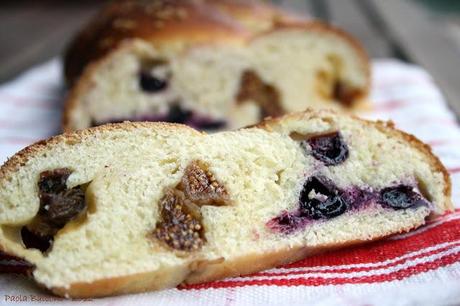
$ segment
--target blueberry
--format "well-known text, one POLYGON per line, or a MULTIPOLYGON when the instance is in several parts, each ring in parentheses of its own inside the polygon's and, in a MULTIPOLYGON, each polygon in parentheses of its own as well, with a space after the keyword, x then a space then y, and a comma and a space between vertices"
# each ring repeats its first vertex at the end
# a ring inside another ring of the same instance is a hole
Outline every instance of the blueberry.
POLYGON ((139 84, 142 90, 146 92, 153 93, 155 93, 163 90, 167 88, 168 84, 168 81, 160 78, 153 75, 150 71, 143 70, 140 72, 139 79, 139 84))
POLYGON ((200 130, 214 130, 221 129, 225 128, 226 124, 226 122, 222 120, 218 120, 214 121, 204 121, 191 124, 192 127, 195 127, 200 130))
POLYGON ((115 123, 127 121, 161 121, 179 123, 185 124, 190 126, 199 130, 213 130, 225 128, 227 124, 225 120, 217 120, 206 117, 200 116, 193 113, 193 111, 185 109, 181 106, 180 106, 179 102, 176 102, 171 105, 169 110, 166 114, 162 115, 154 114, 148 114, 135 117, 114 118, 102 121, 97 121, 93 120, 91 123, 91 126, 96 126, 108 123, 115 123))
POLYGON ((300 195, 300 209, 303 215, 305 215, 313 219, 327 219, 339 216, 347 210, 348 205, 340 193, 339 189, 334 186, 325 183, 316 177, 311 177, 304 185, 300 195), (313 190, 314 194, 311 194, 313 190))
POLYGON ((191 111, 183 109, 180 105, 176 104, 173 104, 169 110, 166 120, 168 122, 182 123, 186 124, 191 118, 193 114, 192 113, 191 111))
POLYGON ((314 158, 322 162, 327 166, 337 165, 343 162, 348 158, 349 154, 348 146, 344 141, 342 136, 338 131, 330 133, 312 137, 307 140, 308 144, 310 145, 312 154, 314 158))
POLYGON ((390 187, 385 188, 380 191, 380 198, 379 202, 384 205, 392 208, 396 210, 422 205, 426 205, 427 203, 418 193, 414 192, 412 187, 405 185, 400 185, 396 186, 390 187))
POLYGON ((201 118, 195 115, 192 111, 184 109, 178 104, 173 104, 170 109, 165 120, 165 121, 185 124, 200 130, 211 130, 224 128, 226 126, 226 122, 222 120, 214 120, 206 118, 201 118))

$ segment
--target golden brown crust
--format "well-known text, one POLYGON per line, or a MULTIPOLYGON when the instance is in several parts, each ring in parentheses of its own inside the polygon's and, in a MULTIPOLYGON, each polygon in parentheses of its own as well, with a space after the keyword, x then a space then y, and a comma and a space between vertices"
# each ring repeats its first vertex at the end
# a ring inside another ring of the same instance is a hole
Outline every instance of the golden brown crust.
MULTIPOLYGON (((221 279, 229 277, 234 277, 251 274, 260 271, 280 266, 298 261, 310 256, 351 246, 364 243, 368 243, 383 239, 393 233, 387 233, 369 240, 360 240, 348 241, 347 243, 322 245, 313 247, 299 246, 273 252, 269 252, 261 254, 256 254, 244 256, 230 261, 225 261, 221 263, 207 265, 201 270, 194 271, 184 282, 186 284, 197 284, 221 279)), ((423 225, 423 222, 412 227, 408 227, 401 230, 401 233, 405 232, 423 225)))
POLYGON ((266 3, 256 0, 162 0, 150 1, 128 0, 118 0, 106 6, 79 32, 69 45, 64 57, 64 73, 68 84, 73 84, 89 63, 101 58, 109 53, 119 45, 124 40, 136 38, 145 40, 153 44, 157 47, 164 44, 180 42, 184 44, 227 42, 234 40, 239 41, 248 39, 254 34, 281 27, 296 26, 333 32, 349 42, 356 50, 360 57, 369 69, 367 55, 361 45, 350 35, 339 29, 305 17, 289 13, 266 3))
MULTIPOLYGON (((180 284, 198 284, 231 277, 246 275, 298 261, 310 256, 325 252, 352 246, 362 243, 367 243, 382 239, 393 233, 387 233, 369 240, 358 240, 352 241, 342 244, 331 244, 312 247, 302 246, 297 246, 285 249, 262 253, 248 255, 239 257, 232 260, 218 260, 213 262, 199 261, 192 262, 186 266, 178 267, 175 269, 163 269, 158 271, 104 279, 87 283, 77 283, 73 284, 68 288, 51 288, 52 292, 61 296, 68 296, 76 298, 97 297, 155 290, 174 287, 180 284)), ((423 225, 423 222, 401 229, 401 233, 405 232, 423 225)))
POLYGON ((69 288, 58 287, 50 288, 54 294, 65 297, 81 298, 100 297, 156 290, 172 288, 180 284, 187 276, 191 272, 187 265, 179 266, 164 268, 154 271, 123 276, 103 279, 91 282, 82 282, 70 284, 69 288))
POLYGON ((26 164, 30 157, 37 155, 42 152, 49 149, 55 145, 63 142, 69 144, 74 144, 79 143, 90 137, 94 136, 101 133, 119 130, 133 130, 139 128, 149 128, 153 130, 172 130, 183 129, 194 132, 198 134, 202 134, 201 132, 197 131, 190 127, 181 124, 162 122, 122 122, 124 123, 112 124, 108 124, 63 134, 39 141, 26 147, 7 160, 0 168, 0 181, 9 179, 10 175, 20 167, 26 164))
POLYGON ((97 14, 86 27, 82 29, 70 44, 66 52, 64 60, 64 71, 68 84, 72 84, 83 71, 86 66, 91 62, 101 58, 115 48, 123 41, 127 39, 137 38, 148 41, 158 47, 164 44, 181 42, 181 44, 212 43, 220 41, 243 40, 250 35, 253 28, 246 26, 248 22, 255 24, 263 22, 273 22, 297 20, 295 17, 255 0, 250 1, 208 0, 203 1, 195 0, 162 0, 150 1, 128 0, 119 0, 108 5, 97 14))

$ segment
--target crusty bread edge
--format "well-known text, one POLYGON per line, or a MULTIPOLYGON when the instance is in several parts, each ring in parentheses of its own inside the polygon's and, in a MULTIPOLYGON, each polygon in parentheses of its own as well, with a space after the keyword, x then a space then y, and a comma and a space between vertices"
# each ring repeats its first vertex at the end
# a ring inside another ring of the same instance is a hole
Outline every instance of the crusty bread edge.
POLYGON ((97 134, 120 130, 134 130, 140 128, 145 128, 159 131, 160 130, 174 130, 181 129, 196 133, 198 135, 204 135, 204 133, 182 124, 165 122, 131 122, 127 121, 122 123, 111 123, 103 125, 61 134, 47 139, 36 142, 26 147, 15 154, 4 163, 0 168, 0 181, 4 180, 8 180, 8 177, 21 166, 25 165, 31 156, 33 156, 54 146, 63 142, 69 144, 74 144, 79 143, 90 137, 93 137, 97 134))
MULTIPOLYGON (((386 233, 368 240, 356 240, 341 244, 328 244, 311 247, 301 245, 275 251, 248 255, 239 257, 232 260, 226 260, 214 262, 210 262, 200 261, 197 265, 194 261, 186 267, 182 267, 178 270, 174 269, 168 269, 131 275, 103 279, 88 283, 82 282, 71 284, 68 288, 58 287, 50 288, 53 293, 61 296, 78 298, 97 297, 149 291, 153 290, 171 288, 181 284, 199 284, 231 277, 236 277, 250 274, 298 261, 310 256, 363 243, 367 243, 382 239, 394 233, 386 233)), ((407 232, 424 224, 423 220, 419 224, 415 224, 402 229, 400 233, 407 232)))
POLYGON ((71 123, 72 122, 71 115, 77 106, 79 102, 79 97, 84 93, 90 89, 92 85, 91 76, 96 70, 108 60, 111 54, 123 49, 125 45, 130 43, 133 40, 126 40, 115 48, 111 50, 111 52, 102 58, 101 58, 86 65, 81 76, 77 80, 68 93, 65 99, 62 113, 61 126, 63 133, 69 133, 75 130, 71 123))
POLYGON ((49 288, 54 294, 68 298, 88 298, 110 296, 131 293, 135 293, 172 288, 180 284, 190 273, 190 268, 186 265, 178 267, 170 268, 164 268, 154 271, 109 278, 102 279, 92 282, 80 282, 71 284, 68 288, 58 287, 49 288))

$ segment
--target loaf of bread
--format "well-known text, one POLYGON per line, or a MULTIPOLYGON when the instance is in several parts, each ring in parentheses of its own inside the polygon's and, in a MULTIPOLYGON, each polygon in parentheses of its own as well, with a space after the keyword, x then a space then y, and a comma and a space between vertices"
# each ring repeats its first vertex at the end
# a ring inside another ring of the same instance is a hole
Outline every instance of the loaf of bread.
POLYGON ((174 287, 181 284, 206 282, 226 277, 251 273, 298 260, 316 252, 374 240, 421 226, 431 214, 440 214, 451 209, 449 177, 445 169, 429 148, 414 137, 394 129, 391 123, 365 121, 323 110, 298 113, 275 119, 269 119, 257 126, 236 131, 205 134, 183 125, 160 123, 127 123, 111 124, 61 135, 35 144, 14 155, 0 170, 0 250, 23 259, 33 265, 32 275, 36 281, 56 294, 68 297, 94 297, 174 287))
POLYGON ((275 116, 294 111, 302 111, 309 107, 335 106, 355 110, 365 102, 369 88, 369 61, 361 46, 347 34, 337 28, 315 21, 302 19, 256 0, 159 0, 141 1, 125 0, 112 3, 100 12, 71 43, 65 58, 65 74, 70 84, 74 84, 66 101, 63 123, 64 130, 76 130, 109 122, 132 121, 162 121, 182 123, 204 130, 232 129, 256 123, 266 116, 275 116))

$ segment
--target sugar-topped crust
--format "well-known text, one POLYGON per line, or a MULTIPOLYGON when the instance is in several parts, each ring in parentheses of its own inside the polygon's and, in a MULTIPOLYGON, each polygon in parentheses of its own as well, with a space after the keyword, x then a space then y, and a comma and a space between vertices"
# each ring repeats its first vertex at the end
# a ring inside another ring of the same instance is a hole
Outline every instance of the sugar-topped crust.
POLYGON ((257 30, 266 30, 273 26, 289 23, 294 23, 304 19, 276 8, 268 4, 253 0, 247 1, 239 1, 226 0, 222 1, 208 0, 204 1, 162 0, 160 1, 115 1, 108 5, 99 12, 86 27, 82 29, 69 46, 64 59, 65 75, 68 83, 72 84, 83 71, 87 64, 105 56, 113 50, 124 40, 135 38, 143 39, 156 45, 171 44, 178 44, 207 43, 219 41, 227 42, 245 40, 256 30, 247 24, 262 24, 257 30))

